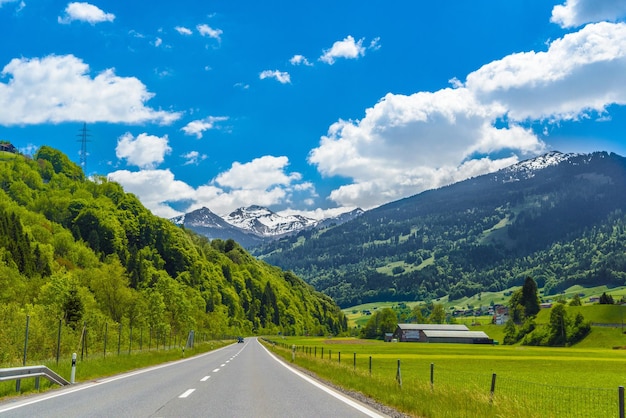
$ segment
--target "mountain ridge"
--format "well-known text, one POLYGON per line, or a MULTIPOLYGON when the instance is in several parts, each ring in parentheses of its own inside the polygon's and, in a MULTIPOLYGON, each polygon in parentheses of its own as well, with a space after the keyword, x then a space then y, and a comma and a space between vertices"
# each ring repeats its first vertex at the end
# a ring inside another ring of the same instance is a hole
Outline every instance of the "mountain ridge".
POLYGON ((497 171, 386 204, 368 211, 354 220, 316 234, 307 231, 252 249, 252 253, 270 263, 295 272, 321 291, 330 295, 342 306, 386 300, 411 300, 436 298, 448 295, 452 298, 473 295, 486 290, 501 290, 521 283, 526 275, 534 276, 541 285, 554 293, 569 283, 620 283, 626 279, 620 269, 626 248, 621 236, 626 210, 626 159, 614 153, 566 154, 554 151, 497 171), (604 233, 618 242, 612 247, 600 239, 604 233), (598 255, 594 247, 606 249, 598 255))
POLYGON ((224 216, 217 215, 208 208, 204 207, 170 219, 175 224, 192 230, 210 239, 233 239, 245 248, 250 248, 285 236, 292 235, 303 230, 319 227, 326 227, 343 223, 361 215, 364 211, 359 208, 346 212, 334 217, 317 220, 299 215, 282 216, 265 207, 257 205, 252 205, 247 207, 241 207, 224 216))

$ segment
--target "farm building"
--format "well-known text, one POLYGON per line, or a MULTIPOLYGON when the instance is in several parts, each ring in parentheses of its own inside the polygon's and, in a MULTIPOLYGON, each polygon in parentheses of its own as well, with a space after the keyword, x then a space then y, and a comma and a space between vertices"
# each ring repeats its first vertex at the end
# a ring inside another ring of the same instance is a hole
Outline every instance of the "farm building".
POLYGON ((394 338, 402 342, 433 342, 456 343, 472 343, 470 344, 485 343, 490 344, 494 342, 483 331, 470 331, 466 325, 460 324, 399 324, 394 334, 394 338))
POLYGON ((478 344, 493 344, 493 339, 489 338, 487 334, 482 331, 449 331, 423 330, 424 334, 426 338, 426 342, 437 343, 455 343, 478 344))
POLYGON ((469 331, 466 325, 458 324, 398 324, 394 336, 398 341, 405 342, 426 342, 426 338, 424 334, 424 330, 451 331, 469 331))
POLYGON ((17 153, 18 151, 16 147, 15 147, 10 143, 4 141, 0 141, 0 151, 8 152, 13 153, 17 153))

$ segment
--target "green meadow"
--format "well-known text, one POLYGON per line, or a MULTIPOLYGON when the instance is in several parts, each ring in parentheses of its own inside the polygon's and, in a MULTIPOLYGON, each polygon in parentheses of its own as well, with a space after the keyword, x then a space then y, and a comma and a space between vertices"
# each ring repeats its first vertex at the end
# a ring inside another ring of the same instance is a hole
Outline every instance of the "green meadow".
POLYGON ((594 327, 585 344, 564 348, 488 345, 411 343, 390 343, 352 338, 290 338, 271 339, 275 353, 335 384, 363 394, 411 416, 432 417, 529 417, 536 416, 567 417, 618 417, 619 399, 619 387, 626 384, 626 349, 626 338, 619 327, 594 327), (599 340, 610 341, 616 348, 604 347, 607 343, 599 340))

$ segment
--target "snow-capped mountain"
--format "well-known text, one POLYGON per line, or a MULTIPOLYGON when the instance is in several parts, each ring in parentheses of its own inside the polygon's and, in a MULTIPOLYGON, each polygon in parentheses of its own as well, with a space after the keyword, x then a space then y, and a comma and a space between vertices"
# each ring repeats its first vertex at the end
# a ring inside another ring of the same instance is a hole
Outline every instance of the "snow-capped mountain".
POLYGON ((211 211, 207 207, 202 208, 174 218, 169 219, 174 223, 178 225, 192 230, 211 239, 233 239, 243 246, 247 248, 257 245, 263 242, 263 238, 258 236, 250 231, 239 228, 227 222, 221 217, 211 211))
POLYGON ((537 172, 546 168, 556 166, 565 161, 571 161, 573 157, 579 156, 582 154, 570 153, 562 153, 558 151, 552 151, 534 158, 520 162, 509 167, 503 169, 498 172, 498 174, 503 174, 504 178, 500 177, 502 181, 517 181, 534 177, 537 172))
POLYGON ((319 222, 319 221, 298 215, 286 216, 282 216, 264 207, 255 205, 237 209, 223 219, 230 224, 242 229, 250 231, 260 236, 269 237, 274 237, 281 236, 314 226, 319 222))
POLYGON ((246 248, 250 248, 259 244, 279 238, 287 235, 294 234, 302 230, 317 227, 327 227, 333 224, 338 225, 360 216, 364 211, 359 208, 332 218, 317 220, 298 215, 282 216, 264 207, 255 205, 238 209, 226 216, 222 217, 214 213, 207 208, 202 208, 186 214, 170 219, 174 223, 194 231, 211 239, 227 239, 232 238, 246 248))

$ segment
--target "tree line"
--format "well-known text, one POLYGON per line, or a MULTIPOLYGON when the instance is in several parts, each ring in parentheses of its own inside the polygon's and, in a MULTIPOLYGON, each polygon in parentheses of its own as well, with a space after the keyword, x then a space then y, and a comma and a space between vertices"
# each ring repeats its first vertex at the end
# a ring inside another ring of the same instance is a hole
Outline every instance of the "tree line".
POLYGON ((148 327, 163 334, 173 331, 184 332, 192 329, 213 336, 261 333, 304 334, 338 334, 346 329, 348 322, 332 299, 316 291, 294 274, 257 260, 232 240, 209 240, 150 213, 134 195, 125 193, 121 186, 102 177, 86 179, 80 168, 59 151, 43 146, 32 159, 22 156, 0 156, 0 338, 1 361, 19 357, 19 344, 11 345, 23 330, 22 317, 29 315, 33 323, 55 329, 60 318, 69 330, 79 330, 85 322, 98 330, 106 324, 122 324, 126 327, 148 327))

